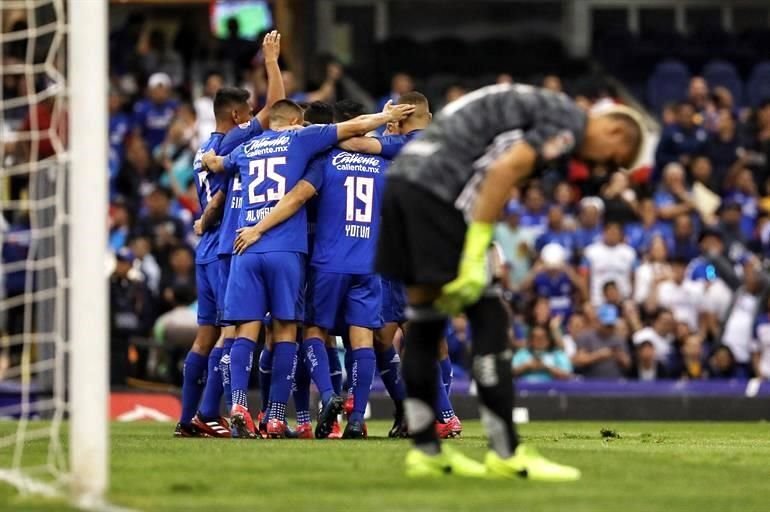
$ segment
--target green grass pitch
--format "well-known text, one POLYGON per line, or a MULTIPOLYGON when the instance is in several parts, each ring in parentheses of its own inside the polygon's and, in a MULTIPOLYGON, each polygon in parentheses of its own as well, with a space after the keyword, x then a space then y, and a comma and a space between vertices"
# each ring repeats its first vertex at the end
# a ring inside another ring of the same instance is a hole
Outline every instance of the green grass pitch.
MULTIPOLYGON (((110 495, 111 503, 143 511, 314 511, 426 511, 640 512, 663 511, 690 512, 756 512, 770 510, 770 425, 763 423, 704 423, 538 422, 520 427, 524 437, 549 457, 582 468, 583 480, 573 484, 539 484, 523 481, 479 481, 448 477, 440 480, 418 481, 404 479, 401 464, 408 442, 385 439, 389 423, 371 422, 369 441, 250 441, 171 438, 171 424, 113 424, 111 444, 112 485, 110 495), (620 437, 602 437, 601 429, 609 429, 620 437)), ((0 510, 51 511, 69 510, 61 503, 20 497, 8 486, 0 483, 0 510)), ((448 441, 469 455, 482 458, 486 448, 479 423, 468 421, 463 439, 448 441)), ((30 442, 29 455, 42 458, 45 452, 44 442, 30 442)), ((0 434, 14 430, 15 423, 0 421, 0 434)), ((0 450, 0 466, 8 467, 9 450, 0 450)))

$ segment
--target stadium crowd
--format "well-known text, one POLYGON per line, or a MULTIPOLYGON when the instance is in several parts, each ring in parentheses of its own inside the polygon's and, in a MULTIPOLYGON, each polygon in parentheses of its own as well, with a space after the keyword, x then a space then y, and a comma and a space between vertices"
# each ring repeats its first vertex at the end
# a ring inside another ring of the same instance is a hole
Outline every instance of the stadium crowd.
MULTIPOLYGON (((770 98, 753 111, 734 104, 728 92, 696 76, 691 82, 687 101, 665 107, 653 166, 625 173, 565 160, 522 189, 514 189, 495 234, 502 261, 498 272, 510 310, 514 373, 520 380, 538 382, 556 379, 681 379, 770 378, 770 305, 764 265, 770 253, 770 98)), ((214 70, 206 74, 201 84, 190 84, 181 57, 168 46, 159 32, 142 37, 142 46, 121 50, 109 94, 109 242, 116 261, 111 281, 113 384, 123 384, 127 374, 179 382, 182 358, 196 325, 195 236, 192 223, 201 215, 192 163, 197 149, 214 129, 213 96, 226 83, 223 75, 214 70), (174 347, 166 362, 151 345, 174 347), (135 338, 151 339, 151 344, 132 344, 135 338)), ((344 90, 366 103, 367 94, 340 85, 346 70, 333 60, 322 83, 313 91, 300 91, 290 70, 282 72, 287 96, 306 106, 315 101, 334 103, 344 90)), ((267 85, 258 49, 235 39, 224 43, 247 82, 255 112, 264 103, 267 85)), ((448 323, 446 337, 455 375, 467 374, 472 335, 462 315, 448 323)), ((27 258, 29 217, 22 214, 6 221, 2 261, 9 263, 27 258)), ((393 75, 391 91, 377 103, 395 99, 419 86, 407 73, 393 75)), ((5 295, 11 298, 24 292, 24 271, 6 276, 5 295)), ((18 158, 43 157, 53 151, 45 139, 35 151, 8 148, 18 158)), ((23 95, 27 84, 8 76, 3 85, 5 98, 23 95)), ((468 91, 458 84, 449 87, 444 98, 430 98, 436 106, 458 98, 468 91)), ((51 125, 50 105, 41 104, 37 116, 42 129, 51 125)), ((580 96, 575 99, 587 107, 614 99, 580 96)), ((561 91, 559 76, 547 76, 541 86, 561 91)), ((28 113, 5 118, 22 128, 30 122, 28 113)), ((24 197, 24 183, 13 179, 11 198, 24 197)), ((499 75, 499 83, 513 81, 509 75, 499 75)))

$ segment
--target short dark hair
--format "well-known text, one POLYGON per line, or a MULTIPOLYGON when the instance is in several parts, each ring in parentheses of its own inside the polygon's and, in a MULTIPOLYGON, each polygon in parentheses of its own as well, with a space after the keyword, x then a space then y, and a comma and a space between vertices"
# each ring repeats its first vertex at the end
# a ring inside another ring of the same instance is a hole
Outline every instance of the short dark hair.
POLYGON ((611 287, 618 288, 617 282, 613 280, 608 280, 610 281, 605 282, 602 287, 602 292, 605 293, 611 287))
POLYGON ((400 96, 396 103, 399 104, 422 105, 429 109, 429 101, 427 97, 423 94, 417 91, 411 91, 400 96))
POLYGON ((364 114, 365 112, 364 106, 360 103, 349 99, 345 99, 336 102, 334 105, 334 121, 338 123, 352 119, 364 114))
POLYGON ((296 103, 288 99, 281 99, 273 104, 269 112, 270 121, 281 119, 287 121, 295 116, 303 120, 304 116, 303 109, 296 103))
POLYGON ((228 117, 231 110, 248 103, 250 93, 246 89, 234 87, 223 87, 216 92, 213 103, 216 120, 221 120, 228 117))
POLYGON ((308 105, 304 112, 304 118, 307 123, 314 124, 329 124, 333 122, 334 118, 332 105, 319 101, 314 101, 308 105))

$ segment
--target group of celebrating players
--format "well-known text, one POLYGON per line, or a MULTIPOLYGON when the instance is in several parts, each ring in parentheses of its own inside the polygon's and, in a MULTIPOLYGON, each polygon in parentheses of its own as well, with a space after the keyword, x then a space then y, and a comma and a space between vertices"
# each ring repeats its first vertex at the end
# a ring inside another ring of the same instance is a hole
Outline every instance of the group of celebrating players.
POLYGON ((364 415, 374 374, 378 369, 397 411, 390 437, 411 437, 415 443, 405 459, 408 476, 522 477, 548 481, 578 480, 579 470, 551 462, 520 441, 511 419, 513 396, 507 314, 489 277, 489 256, 493 227, 511 188, 550 161, 570 153, 591 162, 627 168, 638 158, 644 130, 634 111, 621 107, 585 113, 565 96, 517 84, 485 87, 446 106, 433 122, 426 97, 416 92, 406 94, 376 114, 364 114, 360 105, 347 101, 303 107, 285 98, 278 61, 281 35, 272 31, 262 43, 268 80, 267 106, 252 119, 247 90, 224 87, 214 97, 216 130, 198 151, 194 163, 203 214, 194 226, 201 239, 196 252, 199 333, 185 360, 182 416, 174 434, 181 437, 366 438, 364 415), (478 390, 482 420, 490 439, 490 451, 482 464, 439 442, 439 438, 458 436, 463 429, 448 400, 452 365, 439 354, 448 315, 465 312, 474 331, 473 374, 478 390), (253 359, 260 339, 265 340, 258 362, 263 407, 254 418, 246 400, 253 359), (334 339, 338 334, 345 341, 349 393, 347 401, 342 397, 342 373, 334 339), (309 388, 312 380, 322 400, 314 433, 311 426, 309 388), (287 426, 286 409, 293 390, 298 429, 287 426), (229 421, 219 416, 223 393, 230 409, 229 421), (393 341, 400 327, 403 331, 401 359, 393 341), (337 417, 344 409, 349 420, 341 435, 337 417), (386 125, 383 136, 366 135, 386 125))

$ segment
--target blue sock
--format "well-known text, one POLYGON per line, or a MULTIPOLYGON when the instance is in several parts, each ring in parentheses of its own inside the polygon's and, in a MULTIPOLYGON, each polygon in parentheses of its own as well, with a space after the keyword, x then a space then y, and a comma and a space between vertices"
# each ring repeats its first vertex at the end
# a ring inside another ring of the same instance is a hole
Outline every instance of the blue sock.
POLYGON ((438 376, 438 393, 435 408, 436 419, 442 422, 445 422, 452 418, 455 414, 453 408, 446 391, 446 387, 441 376, 441 370, 439 367, 438 376))
POLYGON ((323 341, 319 338, 311 338, 302 342, 302 353, 304 356, 303 360, 319 392, 323 404, 326 404, 333 395, 333 389, 330 374, 329 363, 327 353, 323 341))
POLYGON ((329 363, 330 375, 332 386, 335 394, 340 395, 342 392, 342 382, 343 378, 342 369, 337 349, 336 347, 327 347, 326 350, 329 363))
POLYGON ((262 402, 262 412, 266 414, 268 411, 269 399, 272 377, 273 353, 266 345, 261 352, 259 360, 259 379, 260 391, 262 402))
POLYGON ((272 380, 270 390, 270 406, 269 419, 276 419, 283 422, 286 418, 286 407, 291 390, 297 362, 297 348, 294 342, 281 341, 274 344, 273 349, 273 357, 272 380))
POLYGON ((226 410, 228 413, 232 408, 232 393, 230 375, 230 352, 235 338, 225 338, 223 343, 222 352, 222 356, 219 362, 219 366, 223 387, 223 392, 225 399, 226 410))
POLYGON ((346 387, 349 393, 352 393, 352 383, 353 351, 348 345, 345 350, 344 360, 346 375, 346 387))
POLYGON ((208 358, 206 356, 190 351, 187 355, 184 362, 183 373, 182 400, 182 410, 180 421, 183 424, 189 424, 192 420, 198 408, 199 403, 204 386, 204 376, 206 371, 208 358))
POLYGON ((368 401, 376 364, 376 357, 373 348, 360 348, 353 351, 353 361, 352 376, 354 403, 354 407, 350 419, 352 421, 363 421, 365 411, 368 401))
POLYGON ((233 343, 230 354, 230 371, 232 395, 232 400, 234 405, 239 405, 248 408, 247 400, 247 396, 250 373, 252 368, 253 354, 257 344, 247 338, 239 337, 233 343))
POLYGON ((396 405, 397 411, 401 408, 406 395, 405 386, 400 374, 400 358, 395 348, 391 346, 390 348, 382 352, 376 352, 377 366, 381 378, 389 395, 396 405))
POLYGON ((446 394, 449 395, 451 394, 451 387, 453 379, 453 367, 451 361, 452 360, 448 357, 438 362, 440 366, 440 371, 444 385, 446 389, 446 394))
POLYGON ((221 402, 223 391, 223 385, 222 378, 219 366, 223 350, 221 347, 214 347, 209 355, 207 379, 199 409, 201 416, 206 419, 218 418, 220 414, 221 402))
MULTIPOLYGON (((310 375, 305 364, 297 364, 294 377, 293 396, 295 405, 297 422, 300 425, 310 423, 310 384, 311 380, 310 375)), ((299 359, 302 354, 298 354, 299 359)))

